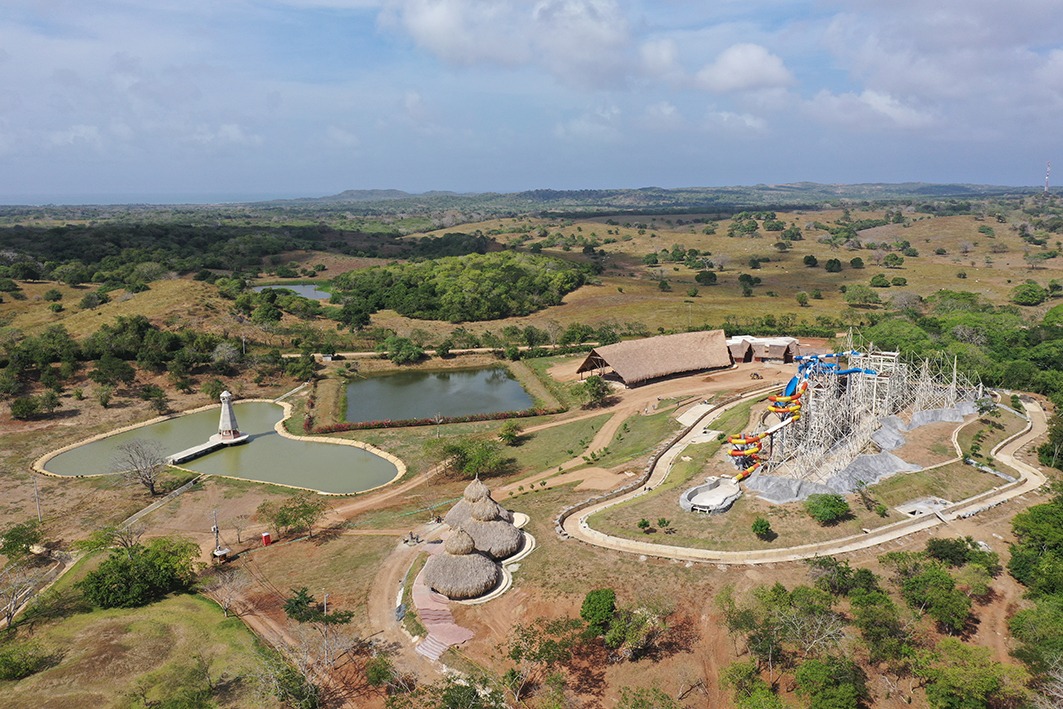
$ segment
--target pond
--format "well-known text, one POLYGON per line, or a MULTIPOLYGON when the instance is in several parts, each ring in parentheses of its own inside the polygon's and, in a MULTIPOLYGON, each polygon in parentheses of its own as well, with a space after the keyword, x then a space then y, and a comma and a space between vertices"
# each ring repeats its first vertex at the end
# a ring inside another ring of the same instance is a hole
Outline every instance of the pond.
POLYGON ((347 387, 346 421, 354 422, 434 418, 438 416, 451 417, 525 410, 533 406, 533 400, 507 368, 493 367, 488 369, 402 372, 370 377, 352 382, 347 387))
MULTIPOLYGON (((286 484, 331 493, 348 493, 364 491, 391 481, 398 472, 394 464, 365 450, 351 446, 286 438, 276 433, 273 426, 283 418, 283 407, 267 402, 236 402, 234 410, 241 431, 250 434, 251 440, 246 444, 225 448, 186 463, 180 466, 198 472, 223 475, 262 482, 286 484)), ((57 455, 43 466, 49 472, 65 476, 109 474, 119 446, 136 439, 158 440, 165 454, 170 454, 206 441, 218 428, 219 408, 214 408, 127 431, 83 445, 57 455)))
POLYGON ((309 299, 318 300, 328 300, 331 296, 331 294, 318 288, 318 284, 275 284, 271 285, 257 286, 253 287, 254 292, 260 292, 267 289, 285 289, 290 290, 298 295, 309 299))

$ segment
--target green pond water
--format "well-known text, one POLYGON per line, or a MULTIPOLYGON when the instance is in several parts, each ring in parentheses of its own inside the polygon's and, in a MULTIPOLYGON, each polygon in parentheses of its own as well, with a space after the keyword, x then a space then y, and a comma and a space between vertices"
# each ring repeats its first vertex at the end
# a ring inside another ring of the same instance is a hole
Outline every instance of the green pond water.
MULTIPOLYGON (((286 484, 332 493, 349 493, 363 491, 388 482, 395 477, 397 470, 394 464, 376 455, 355 447, 285 438, 276 433, 273 426, 283 418, 283 407, 267 402, 237 402, 233 408, 241 431, 250 434, 251 440, 245 444, 224 448, 183 464, 185 468, 204 473, 224 475, 256 481, 286 484)), ((218 431, 219 408, 212 409, 149 425, 86 444, 60 454, 44 464, 47 471, 63 476, 107 474, 113 472, 118 447, 135 439, 157 440, 166 455, 200 444, 218 431)))
POLYGON ((505 367, 492 367, 487 369, 402 372, 370 377, 352 382, 347 387, 346 421, 353 422, 434 418, 439 415, 450 417, 524 410, 533 406, 533 399, 505 367))

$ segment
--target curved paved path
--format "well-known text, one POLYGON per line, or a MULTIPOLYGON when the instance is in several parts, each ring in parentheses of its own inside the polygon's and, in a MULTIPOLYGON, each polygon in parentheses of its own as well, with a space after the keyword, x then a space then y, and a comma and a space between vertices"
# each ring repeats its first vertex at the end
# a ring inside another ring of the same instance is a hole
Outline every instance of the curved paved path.
MULTIPOLYGON (((625 552, 678 560, 750 565, 803 560, 817 556, 838 554, 864 549, 928 529, 1007 501, 1041 487, 1048 481, 1040 470, 1018 459, 1016 455, 1020 449, 1044 434, 1047 429, 1045 412, 1036 402, 1023 402, 1031 423, 1025 431, 994 449, 992 455, 1020 473, 1019 480, 943 509, 940 515, 926 515, 879 528, 869 533, 825 542, 778 549, 743 551, 726 551, 658 544, 608 535, 589 527, 586 520, 597 512, 644 494, 645 488, 583 509, 565 519, 564 530, 568 535, 585 543, 625 552)), ((661 457, 651 474, 646 487, 655 488, 666 479, 673 460, 685 448, 688 438, 739 401, 706 413, 694 429, 661 457)))

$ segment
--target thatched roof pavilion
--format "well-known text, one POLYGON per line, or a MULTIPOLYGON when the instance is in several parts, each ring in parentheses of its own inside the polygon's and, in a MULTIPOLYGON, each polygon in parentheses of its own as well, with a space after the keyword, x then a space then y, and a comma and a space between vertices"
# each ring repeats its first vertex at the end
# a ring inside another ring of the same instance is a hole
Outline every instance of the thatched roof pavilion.
MULTIPOLYGON (((758 361, 778 361, 786 363, 792 362, 795 355, 799 354, 799 344, 795 338, 783 336, 777 337, 757 337, 746 335, 739 335, 726 340, 736 361, 740 359, 735 353, 737 349, 741 348, 743 343, 748 343, 748 347, 752 349, 751 359, 758 361)), ((749 357, 743 361, 750 361, 749 357)))
POLYGON ((714 330, 661 336, 622 342, 595 348, 578 369, 579 373, 592 372, 605 375, 608 368, 621 381, 628 386, 672 375, 731 366, 732 360, 723 330, 714 330))
POLYGON ((455 529, 444 543, 444 553, 432 556, 427 561, 423 570, 424 583, 430 588, 452 600, 464 600, 484 595, 497 587, 502 577, 501 566, 475 550, 475 545, 472 537, 462 529, 455 529))
POLYGON ((485 499, 495 506, 497 513, 497 518, 510 523, 514 520, 512 513, 494 501, 487 486, 477 478, 466 486, 463 497, 447 514, 444 518, 444 522, 452 529, 456 529, 471 518, 471 505, 485 499))
POLYGON ((474 541, 476 549, 497 560, 508 558, 518 552, 524 544, 524 533, 511 523, 501 518, 498 512, 499 506, 488 497, 470 504, 470 518, 462 523, 460 528, 469 534, 474 541))

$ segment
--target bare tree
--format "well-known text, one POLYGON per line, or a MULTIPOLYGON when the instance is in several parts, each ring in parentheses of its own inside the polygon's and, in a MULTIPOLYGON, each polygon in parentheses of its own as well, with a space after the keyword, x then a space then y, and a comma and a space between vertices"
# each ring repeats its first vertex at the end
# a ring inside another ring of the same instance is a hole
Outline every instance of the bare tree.
POLYGON ((1057 709, 1063 705, 1063 661, 1056 661, 1047 673, 1044 680, 1036 688, 1036 694, 1033 705, 1039 709, 1057 709))
MULTIPOLYGON (((209 595, 215 599, 221 607, 226 618, 251 585, 250 576, 240 568, 229 566, 224 566, 216 569, 211 575, 207 581, 205 588, 209 595)), ((239 614, 234 611, 234 616, 239 614)))
POLYGON ((242 533, 248 526, 250 522, 249 516, 245 515, 240 515, 230 519, 230 525, 237 535, 237 542, 242 544, 242 539, 241 537, 242 533))
POLYGON ((10 566, 0 573, 0 602, 3 606, 2 614, 9 628, 15 615, 30 593, 43 578, 45 573, 43 569, 22 564, 10 566))
POLYGON ((156 488, 160 476, 166 465, 160 444, 156 441, 143 439, 135 439, 118 447, 119 452, 112 464, 113 470, 124 477, 130 483, 141 484, 147 488, 152 496, 158 494, 156 488))

